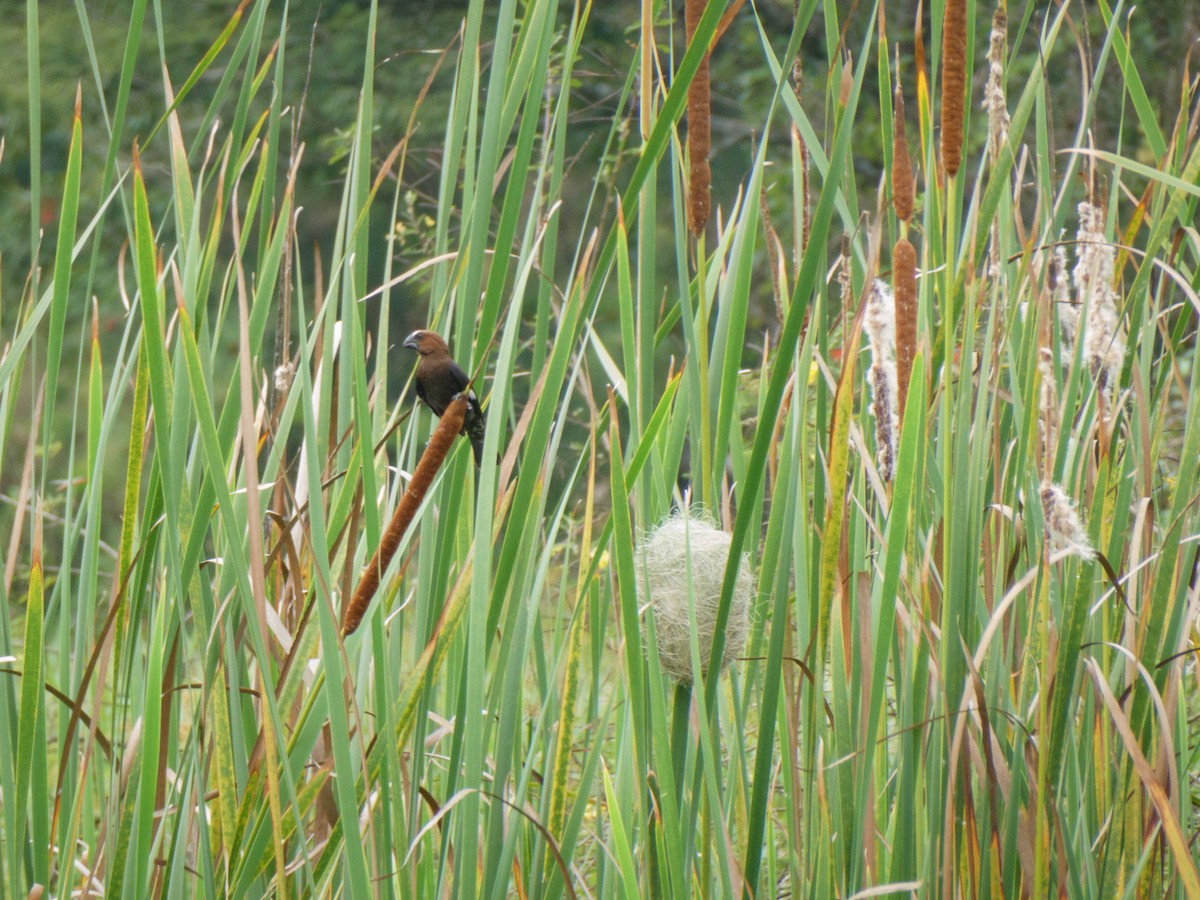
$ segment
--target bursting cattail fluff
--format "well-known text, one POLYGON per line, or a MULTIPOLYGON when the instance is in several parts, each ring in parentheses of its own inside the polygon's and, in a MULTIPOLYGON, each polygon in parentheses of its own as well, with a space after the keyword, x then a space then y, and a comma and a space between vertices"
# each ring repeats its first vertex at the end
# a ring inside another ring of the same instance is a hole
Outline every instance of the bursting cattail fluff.
MULTIPOLYGON (((639 607, 643 613, 643 637, 646 631, 644 612, 648 606, 653 610, 660 664, 664 672, 680 682, 690 682, 693 676, 690 642, 690 615, 694 608, 697 639, 702 674, 706 674, 713 641, 724 576, 731 544, 731 536, 718 528, 706 514, 694 507, 678 512, 664 520, 640 542, 637 553, 639 607)), ((722 666, 727 665, 741 656, 749 629, 749 611, 753 593, 753 583, 748 560, 744 555, 739 563, 724 639, 722 666)))
MULTIPOLYGON (((993 168, 999 159, 1001 149, 1007 142, 1010 125, 1004 85, 1004 65, 1007 24, 1007 16, 1002 9, 997 9, 993 17, 987 56, 988 72, 982 107, 986 113, 988 126, 986 155, 993 168)), ((1001 247, 1002 234, 999 219, 993 222, 988 250, 988 271, 990 279, 997 280, 1002 278, 1001 247)))
POLYGON ((1040 494, 1045 520, 1046 534, 1053 549, 1064 551, 1085 560, 1095 559, 1096 551, 1092 545, 1080 519, 1074 503, 1060 486, 1046 480, 1041 483, 1040 494))
POLYGON ((897 413, 898 393, 895 354, 896 350, 895 303, 891 288, 884 281, 877 279, 868 297, 862 326, 868 337, 872 361, 868 374, 872 395, 871 412, 876 422, 877 463, 881 478, 889 482, 894 474, 899 426, 897 413))
POLYGON ((1116 306, 1116 296, 1112 286, 1116 249, 1105 238, 1103 209, 1085 200, 1079 204, 1079 228, 1077 234, 1077 261, 1073 273, 1077 304, 1088 309, 1084 332, 1083 360, 1101 392, 1117 385, 1126 349, 1116 306))
POLYGON ((988 126, 987 155, 992 164, 996 163, 1001 149, 1007 142, 1010 125, 1004 82, 1004 66, 1007 23, 1007 17, 1002 9, 997 9, 993 17, 987 57, 988 65, 988 74, 982 107, 987 114, 988 126))
POLYGON ((1057 441, 1058 429, 1058 392, 1053 353, 1049 347, 1040 347, 1039 352, 1039 361, 1038 365, 1041 377, 1039 393, 1039 424, 1047 454, 1051 453, 1057 441))
POLYGON ((1054 308, 1057 314, 1064 342, 1068 348, 1073 348, 1078 329, 1079 317, 1079 307, 1071 295, 1068 277, 1068 269, 1064 247, 1060 244, 1055 247, 1048 266, 1047 281, 1054 308))

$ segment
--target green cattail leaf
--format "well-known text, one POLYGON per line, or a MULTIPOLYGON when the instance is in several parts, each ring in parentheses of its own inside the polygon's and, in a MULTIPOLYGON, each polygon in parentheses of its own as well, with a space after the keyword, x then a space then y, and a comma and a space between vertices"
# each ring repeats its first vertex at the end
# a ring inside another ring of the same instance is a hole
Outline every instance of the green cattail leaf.
MULTIPOLYGON (((139 346, 138 351, 131 419, 120 541, 118 556, 117 581, 127 583, 133 554, 144 458, 144 436, 148 419, 149 389, 149 364, 144 340, 139 346)), ((128 601, 119 614, 115 630, 118 659, 125 645, 123 638, 128 614, 128 601)))
MULTIPOLYGON (((1159 123, 1159 114, 1147 93, 1137 63, 1133 58, 1129 44, 1111 7, 1107 0, 1099 0, 1098 5, 1125 81, 1122 87, 1128 93, 1144 135, 1155 159, 1163 160, 1167 153, 1167 143, 1159 123)), ((1118 10, 1122 9, 1122 4, 1118 4, 1118 10)))
MULTIPOLYGON (((128 865, 130 861, 130 849, 137 806, 132 792, 117 805, 120 812, 113 851, 113 864, 106 887, 109 896, 124 897, 129 895, 126 891, 126 884, 128 865)), ((134 784, 143 762, 140 754, 135 760, 130 775, 129 783, 134 784)))
POLYGON ((168 439, 171 405, 168 400, 171 390, 172 376, 168 360, 163 318, 163 298, 158 286, 157 253, 143 174, 135 150, 134 177, 134 216, 135 232, 134 249, 137 267, 137 282, 143 323, 142 338, 146 350, 151 400, 154 412, 156 442, 160 456, 167 456, 169 444, 168 439))
MULTIPOLYGON (((918 352, 912 363, 911 389, 908 395, 901 432, 896 472, 886 530, 882 544, 883 559, 880 565, 884 576, 879 584, 877 607, 879 611, 874 643, 875 656, 870 674, 870 697, 866 730, 862 742, 863 747, 874 748, 882 716, 887 684, 888 652, 895 630, 897 598, 902 559, 913 557, 909 553, 908 537, 914 497, 919 497, 922 488, 926 415, 924 357, 918 352)), ((860 809, 866 800, 862 793, 870 782, 862 778, 859 797, 860 809)))
POLYGON ((148 143, 176 111, 195 86, 210 68, 230 38, 237 29, 246 8, 253 0, 241 0, 224 28, 202 57, 196 64, 169 107, 152 129, 145 142, 148 143))
POLYGON ((237 785, 234 763, 234 752, 230 728, 226 678, 223 667, 217 669, 216 678, 209 698, 212 719, 210 727, 213 743, 213 762, 219 794, 216 805, 219 832, 226 857, 226 871, 232 870, 234 861, 231 857, 237 835, 235 830, 238 816, 237 785))
MULTIPOLYGON (((98 315, 94 305, 87 401, 88 412, 87 429, 87 472, 89 480, 96 472, 96 464, 99 454, 101 431, 103 423, 103 364, 98 332, 98 315)), ((100 486, 97 482, 92 488, 98 490, 100 486)))
POLYGON ((646 744, 645 722, 644 663, 640 634, 637 584, 635 572, 633 549, 635 544, 629 509, 629 495, 625 469, 615 448, 622 447, 615 398, 610 388, 609 403, 609 424, 610 446, 615 449, 610 464, 610 486, 612 494, 612 508, 613 534, 609 549, 616 571, 619 590, 619 608, 625 645, 624 653, 630 700, 633 706, 635 742, 639 760, 644 764, 649 760, 649 748, 646 744))
MULTIPOLYGON (((822 672, 822 663, 826 658, 831 612, 837 580, 838 557, 842 542, 842 529, 846 508, 846 493, 850 446, 849 435, 853 406, 855 362, 860 332, 856 327, 843 354, 844 365, 837 384, 828 447, 830 493, 822 531, 817 629, 815 650, 817 663, 814 672, 822 672)), ((843 627, 850 627, 849 623, 843 623, 843 627)))
MULTIPOLYGON (((43 815, 46 809, 45 798, 30 797, 37 735, 44 727, 45 716, 43 639, 44 613, 44 588, 40 535, 36 535, 30 571, 25 615, 24 646, 21 661, 21 685, 15 768, 16 794, 12 802, 15 812, 15 832, 14 843, 23 844, 32 837, 25 834, 31 800, 35 816, 43 815)), ((35 848, 36 865, 33 874, 42 884, 46 884, 43 864, 49 848, 35 848)))
POLYGON ((55 250, 53 297, 50 310, 49 331, 45 375, 48 394, 43 422, 46 447, 49 448, 53 435, 57 389, 60 379, 59 370, 66 319, 79 204, 81 174, 82 126, 78 109, 73 124, 67 162, 66 178, 59 215, 59 225, 55 250))
POLYGON ((622 894, 626 900, 636 900, 643 896, 633 856, 630 842, 621 811, 622 805, 618 800, 611 781, 607 766, 603 766, 602 771, 608 819, 612 833, 612 850, 617 859, 618 869, 621 879, 622 894))
MULTIPOLYGON (((562 830, 565 813, 575 714, 579 683, 579 669, 584 630, 585 614, 581 611, 576 617, 570 629, 555 743, 553 772, 550 786, 551 796, 550 814, 547 826, 550 835, 557 840, 562 830)), ((547 853, 542 877, 548 880, 556 867, 551 854, 547 853)))

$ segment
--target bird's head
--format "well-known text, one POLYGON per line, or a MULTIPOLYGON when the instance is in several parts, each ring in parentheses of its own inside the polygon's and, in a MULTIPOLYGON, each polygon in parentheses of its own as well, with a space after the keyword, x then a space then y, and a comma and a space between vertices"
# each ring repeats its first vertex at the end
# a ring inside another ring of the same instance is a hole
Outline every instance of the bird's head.
POLYGON ((403 342, 403 347, 416 350, 422 356, 440 352, 449 354, 448 346, 443 338, 435 332, 428 330, 418 330, 411 333, 403 342))

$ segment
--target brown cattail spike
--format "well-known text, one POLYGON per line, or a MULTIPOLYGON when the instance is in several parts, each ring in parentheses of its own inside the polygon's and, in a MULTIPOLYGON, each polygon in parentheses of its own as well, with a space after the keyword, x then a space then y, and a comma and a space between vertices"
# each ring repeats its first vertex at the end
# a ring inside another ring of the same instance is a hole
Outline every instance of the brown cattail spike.
POLYGON ((895 243, 893 251, 893 269, 896 327, 896 347, 899 412, 902 421, 916 349, 917 320, 916 253, 912 244, 906 239, 900 239, 895 243))
MULTIPOLYGON (((688 88, 688 124, 687 137, 689 168, 688 217, 690 231, 698 237, 703 233, 709 216, 711 177, 709 157, 711 139, 710 78, 709 53, 707 49, 688 88)), ((687 40, 691 42, 706 5, 706 0, 687 0, 685 8, 685 25, 687 40)))
POLYGON ((468 405, 466 397, 461 393, 456 395, 443 413, 400 501, 382 537, 380 545, 362 574, 343 617, 342 636, 347 636, 357 629, 379 585, 381 575, 387 568, 435 476, 463 425, 468 405))
POLYGON ((966 85, 966 0, 946 0, 943 26, 942 84, 942 116, 941 153, 943 165, 947 176, 954 177, 961 166, 966 85))
POLYGON ((903 94, 898 83, 894 95, 892 184, 894 210, 898 218, 906 223, 911 218, 914 204, 914 180, 905 127, 905 112, 903 94))

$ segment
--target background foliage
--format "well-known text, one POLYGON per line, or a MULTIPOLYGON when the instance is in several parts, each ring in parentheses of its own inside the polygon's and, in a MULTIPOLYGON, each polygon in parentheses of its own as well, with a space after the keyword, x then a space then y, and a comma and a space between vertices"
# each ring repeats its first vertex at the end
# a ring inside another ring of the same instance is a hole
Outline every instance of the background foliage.
POLYGON ((1195 361, 1200 160, 1190 43, 1198 28, 1194 3, 1010 5, 1002 69, 1013 129, 991 159, 982 102, 992 5, 968 3, 968 123, 963 171, 949 179, 939 166, 943 2, 913 4, 738 4, 713 51, 713 217, 699 241, 687 234, 684 94, 726 7, 712 2, 688 51, 679 9, 660 3, 185 3, 180 0, 42 4, 29 0, 0 17, 0 189, 0 539, 0 894, 181 895, 700 895, 1199 896, 1194 797, 1199 423, 1195 361), (681 503, 681 470, 756 574, 749 644, 737 664, 682 687, 664 676, 637 589, 639 536, 681 503), (412 361, 397 346, 411 328, 442 331, 488 401, 488 454, 480 471, 458 441, 357 633, 343 636, 339 618, 428 437, 430 419, 404 398, 412 361), (891 480, 881 477, 861 310, 901 233, 918 248, 918 355, 891 480), (1074 264, 1080 200, 1101 207, 1127 349, 1111 400, 1063 331, 1049 262, 1057 245, 1074 264), (891 212, 892 95, 901 86, 919 194, 910 227, 891 212), (1063 486, 1102 560, 1064 554, 1039 501, 1045 482, 1063 486))

